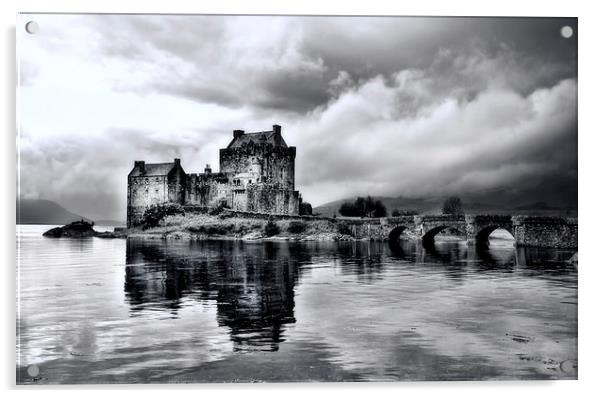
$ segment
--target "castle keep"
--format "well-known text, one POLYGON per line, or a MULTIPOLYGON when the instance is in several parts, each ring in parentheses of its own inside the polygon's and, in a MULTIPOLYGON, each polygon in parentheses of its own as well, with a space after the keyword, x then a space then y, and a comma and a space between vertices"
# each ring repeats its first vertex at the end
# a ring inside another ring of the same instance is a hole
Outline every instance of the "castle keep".
POLYGON ((234 130, 232 140, 226 148, 220 149, 219 172, 213 172, 208 164, 203 173, 187 174, 182 167, 178 158, 169 163, 155 163, 151 164, 135 160, 133 169, 128 175, 127 214, 127 226, 131 227, 139 224, 146 208, 154 204, 159 204, 168 202, 207 208, 223 205, 234 210, 273 214, 299 215, 300 194, 295 189, 295 166, 296 148, 288 146, 282 137, 280 125, 274 125, 272 130, 245 134, 244 130, 234 130))

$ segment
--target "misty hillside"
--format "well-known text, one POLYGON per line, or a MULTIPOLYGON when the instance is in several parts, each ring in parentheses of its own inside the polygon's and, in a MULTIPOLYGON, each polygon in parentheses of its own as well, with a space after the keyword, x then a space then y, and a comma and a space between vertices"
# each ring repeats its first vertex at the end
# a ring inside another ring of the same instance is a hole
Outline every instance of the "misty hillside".
POLYGON ((98 219, 100 220, 95 220, 95 224, 99 226, 111 226, 122 227, 126 225, 126 221, 122 221, 107 219, 98 219))
MULTIPOLYGON (((576 187, 567 184, 567 188, 551 193, 548 187, 536 186, 519 192, 511 189, 504 188, 471 192, 464 195, 459 195, 462 201, 465 212, 470 213, 529 214, 554 215, 564 215, 577 216, 577 196, 576 187)), ((383 202, 389 214, 395 209, 404 210, 414 210, 420 213, 431 214, 438 214, 446 197, 420 198, 392 197, 375 197, 374 198, 383 202)), ((343 202, 354 202, 355 196, 331 202, 313 208, 313 212, 325 216, 331 216, 338 213, 339 208, 343 202)))
POLYGON ((83 219, 87 221, 92 221, 87 218, 69 211, 53 201, 41 199, 22 199, 17 201, 16 207, 17 211, 17 224, 38 224, 61 225, 67 224, 71 222, 83 219))

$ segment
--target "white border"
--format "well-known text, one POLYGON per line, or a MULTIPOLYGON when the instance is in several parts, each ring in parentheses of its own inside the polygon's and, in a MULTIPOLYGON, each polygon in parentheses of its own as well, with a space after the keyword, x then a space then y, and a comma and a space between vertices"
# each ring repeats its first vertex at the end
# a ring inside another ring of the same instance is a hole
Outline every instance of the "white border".
POLYGON ((348 396, 417 394, 430 396, 495 397, 529 394, 552 396, 585 396, 594 394, 600 363, 600 334, 602 330, 598 314, 602 312, 597 306, 601 303, 598 285, 602 283, 602 265, 594 253, 596 234, 602 225, 599 214, 600 127, 599 117, 602 66, 600 61, 601 15, 596 11, 595 2, 506 0, 495 2, 461 0, 447 1, 420 0, 415 2, 397 2, 389 0, 339 1, 312 0, 298 1, 254 0, 200 2, 179 0, 151 0, 127 2, 123 0, 73 1, 64 0, 4 0, 0 2, 3 33, 1 58, 4 66, 2 76, 3 92, 0 118, 4 123, 4 134, 2 164, 4 187, 1 211, 3 223, 2 234, 3 272, 4 321, 2 329, 3 341, 1 354, 3 386, 9 393, 40 394, 47 396, 79 396, 84 388, 86 396, 104 396, 110 390, 110 394, 121 393, 134 394, 133 389, 144 389, 144 395, 161 396, 169 389, 176 389, 178 394, 190 395, 207 394, 223 396, 259 396, 274 395, 292 397, 320 394, 342 393, 348 396), (15 358, 15 239, 15 202, 16 192, 15 163, 15 20, 18 11, 25 12, 79 12, 249 14, 278 14, 413 15, 564 16, 579 18, 579 218, 580 225, 579 330, 579 381, 551 382, 488 382, 384 383, 232 385, 118 386, 22 388, 14 386, 15 358))

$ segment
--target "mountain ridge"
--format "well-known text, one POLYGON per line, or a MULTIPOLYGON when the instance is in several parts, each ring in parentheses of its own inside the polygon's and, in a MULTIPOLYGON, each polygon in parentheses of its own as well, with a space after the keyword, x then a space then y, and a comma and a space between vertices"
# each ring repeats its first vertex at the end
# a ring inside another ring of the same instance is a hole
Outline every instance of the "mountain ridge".
POLYGON ((93 220, 70 211, 66 209, 59 204, 53 201, 45 199, 25 199, 21 198, 16 200, 16 220, 17 224, 27 224, 62 225, 70 223, 74 221, 83 220, 89 222, 93 220))

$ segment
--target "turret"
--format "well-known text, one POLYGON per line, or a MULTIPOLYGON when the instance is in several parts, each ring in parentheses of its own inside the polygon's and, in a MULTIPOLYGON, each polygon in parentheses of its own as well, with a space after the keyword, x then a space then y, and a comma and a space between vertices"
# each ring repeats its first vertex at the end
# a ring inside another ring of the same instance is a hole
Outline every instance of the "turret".
POLYGON ((281 137, 281 126, 276 124, 274 125, 273 126, 273 132, 279 137, 281 137))
POLYGON ((133 166, 139 168, 142 173, 146 172, 145 171, 145 161, 135 161, 133 166))

